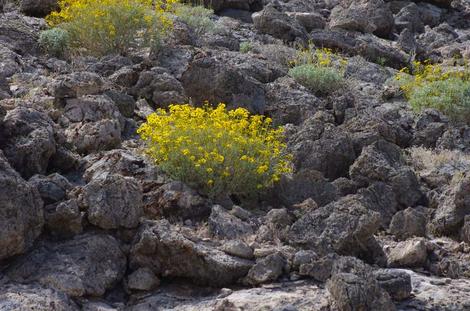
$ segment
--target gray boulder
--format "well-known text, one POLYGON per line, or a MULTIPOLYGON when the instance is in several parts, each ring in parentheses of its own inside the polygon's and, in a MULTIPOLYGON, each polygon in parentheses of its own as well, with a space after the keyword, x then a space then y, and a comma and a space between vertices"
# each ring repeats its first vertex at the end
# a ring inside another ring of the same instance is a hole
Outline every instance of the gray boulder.
POLYGON ((441 195, 439 205, 430 224, 430 228, 433 233, 441 235, 456 233, 459 231, 463 224, 465 216, 470 214, 470 174, 466 173, 455 185, 451 185, 447 191, 441 195))
POLYGON ((58 9, 58 1, 56 0, 21 0, 20 7, 21 12, 25 14, 26 15, 38 17, 43 17, 47 15, 54 10, 58 9))
POLYGON ((312 211, 303 216, 292 225, 289 234, 291 243, 304 246, 324 254, 334 251, 340 254, 349 255, 360 255, 365 252, 370 252, 369 247, 376 243, 373 236, 380 226, 380 214, 370 210, 363 205, 358 197, 354 195, 349 195, 337 201, 312 211))
POLYGON ((50 204, 55 203, 64 199, 68 190, 69 190, 73 187, 68 180, 63 176, 57 173, 55 173, 48 176, 39 175, 35 175, 30 178, 28 182, 32 185, 37 188, 45 204, 50 204))
POLYGON ((127 279, 127 288, 131 290, 149 291, 155 288, 160 284, 160 280, 156 277, 151 269, 147 268, 139 268, 139 269, 130 274, 127 279))
POLYGON ((35 174, 45 174, 50 160, 56 151, 56 145, 54 135, 54 123, 46 114, 33 109, 19 107, 7 112, 3 122, 3 128, 0 133, 3 137, 0 141, 0 146, 3 150, 5 155, 13 166, 23 177, 28 178, 35 174))
POLYGON ((103 179, 94 179, 83 188, 83 203, 88 209, 88 220, 93 224, 104 229, 130 228, 134 228, 138 226, 140 217, 143 215, 143 196, 140 184, 133 177, 125 177, 117 175, 109 175, 103 179))
POLYGON ((266 103, 265 92, 261 83, 250 77, 245 75, 242 71, 234 66, 231 66, 215 57, 200 55, 196 55, 189 67, 183 74, 181 80, 187 96, 191 98, 193 104, 199 105, 206 101, 213 104, 226 103, 229 108, 242 107, 247 109, 255 113, 263 113, 265 109, 266 103))
POLYGON ((80 311, 78 307, 68 296, 63 293, 50 288, 42 287, 36 284, 21 285, 19 284, 7 284, 0 286, 0 310, 5 311, 28 311, 32 310, 39 311, 80 311))
POLYGON ((303 40, 307 39, 307 35, 306 31, 295 18, 289 16, 285 13, 278 10, 275 5, 269 4, 264 7, 262 11, 254 13, 252 17, 255 28, 260 32, 268 34, 285 41, 294 41, 298 38, 303 40))
POLYGON ((422 197, 422 194, 418 180, 413 170, 407 166, 402 154, 401 149, 397 146, 383 140, 379 140, 373 144, 363 149, 361 154, 350 168, 350 175, 351 179, 361 185, 367 185, 378 181, 386 183, 392 187, 398 202, 405 207, 413 206, 417 204, 422 197))
POLYGON ((389 231, 397 238, 401 240, 405 240, 412 237, 424 237, 426 233, 426 228, 428 217, 428 211, 424 208, 420 207, 412 208, 411 207, 404 210, 397 212, 393 217, 390 224, 389 231))
POLYGON ((427 259, 427 250, 426 241, 422 238, 415 238, 402 242, 398 243, 391 251, 388 255, 388 265, 391 267, 419 267, 424 265, 427 259))
POLYGON ((74 98, 86 95, 92 95, 100 93, 104 90, 104 82, 102 78, 97 74, 92 72, 81 71, 71 73, 59 76, 56 79, 50 86, 50 91, 53 96, 58 99, 69 98, 74 98))
POLYGON ((284 266, 286 265, 286 260, 282 255, 278 253, 274 253, 263 258, 257 261, 255 265, 249 270, 248 274, 244 280, 247 284, 254 285, 258 285, 263 283, 272 282, 274 281, 282 274, 284 266))
POLYGON ((234 239, 253 234, 253 230, 252 226, 248 223, 232 215, 220 205, 214 205, 211 212, 208 222, 209 231, 215 236, 219 238, 226 239, 234 239))
POLYGON ((188 239, 174 227, 169 224, 165 219, 161 221, 148 221, 142 225, 141 229, 132 247, 130 256, 131 268, 146 267, 150 268, 157 275, 173 278, 186 278, 197 284, 216 286, 226 286, 232 284, 246 275, 254 263, 252 261, 229 255, 205 243, 188 239))
POLYGON ((84 214, 80 209, 75 199, 70 199, 72 200, 63 201, 59 203, 47 205, 44 209, 45 223, 46 228, 55 236, 62 238, 72 237, 73 236, 81 233, 83 228, 82 225, 84 214))
POLYGON ((31 247, 36 238, 41 234, 44 222, 43 211, 43 203, 37 190, 22 179, 19 175, 10 165, 0 149, 0 237, 0 260, 16 255, 21 254, 31 247))
POLYGON ((86 154, 97 151, 107 150, 118 147, 121 142, 121 133, 124 128, 124 120, 118 109, 114 103, 108 96, 102 95, 90 95, 78 98, 68 99, 67 98, 62 122, 66 125, 65 134, 68 143, 72 144, 79 153, 86 154))
POLYGON ((2 42, 2 46, 21 55, 35 55, 40 51, 38 43, 38 35, 40 32, 41 24, 45 25, 37 20, 22 15, 18 13, 13 13, 11 14, 3 14, 0 23, 0 41, 2 42))
POLYGON ((390 34, 394 25, 394 21, 392 12, 383 0, 348 0, 346 1, 342 1, 340 5, 336 6, 331 13, 329 26, 333 29, 338 28, 349 30, 375 34, 382 37, 388 37, 390 34))
POLYGON ((380 286, 390 295, 393 300, 400 301, 406 299, 410 297, 412 288, 411 279, 410 275, 405 271, 390 269, 380 269, 373 272, 376 279, 380 286))
POLYGON ((376 280, 370 268, 359 260, 351 257, 343 257, 334 263, 331 279, 327 283, 327 288, 335 305, 339 310, 346 311, 372 311, 376 310, 393 311, 396 309, 389 295, 379 284, 376 280))
POLYGON ((45 242, 40 244, 36 249, 18 260, 6 270, 6 274, 12 280, 19 282, 37 282, 45 286, 59 290, 73 297, 80 297, 85 295, 100 296, 122 279, 126 268, 126 258, 117 240, 109 235, 93 234, 87 234, 78 236, 71 240, 58 243, 45 242))

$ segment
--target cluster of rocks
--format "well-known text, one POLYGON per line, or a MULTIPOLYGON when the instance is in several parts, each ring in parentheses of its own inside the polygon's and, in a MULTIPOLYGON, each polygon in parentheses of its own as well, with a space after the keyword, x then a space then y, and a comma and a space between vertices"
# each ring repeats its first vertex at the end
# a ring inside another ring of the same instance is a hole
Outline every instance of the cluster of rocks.
POLYGON ((46 27, 43 17, 58 6, 55 0, 0 1, 0 59, 0 310, 323 310, 467 310, 470 303, 470 125, 451 123, 444 115, 431 109, 415 115, 387 82, 414 57, 448 61, 453 57, 470 58, 470 6, 463 1, 303 0, 288 1, 228 0, 211 1, 217 32, 198 36, 180 21, 175 21, 175 31, 166 49, 98 58, 77 56, 73 61, 48 57, 37 44, 38 33, 46 27), (271 192, 263 195, 257 202, 213 202, 181 182, 170 179, 141 154, 142 144, 134 132, 150 112, 175 102, 200 102, 207 100, 271 116, 277 125, 285 125, 289 149, 293 156, 294 173, 281 179, 271 192), (330 47, 347 56, 348 87, 327 97, 317 97, 287 75, 288 61, 296 55, 292 43, 305 44, 310 41, 319 46, 330 47), (252 42, 250 53, 239 53, 240 42, 252 42))

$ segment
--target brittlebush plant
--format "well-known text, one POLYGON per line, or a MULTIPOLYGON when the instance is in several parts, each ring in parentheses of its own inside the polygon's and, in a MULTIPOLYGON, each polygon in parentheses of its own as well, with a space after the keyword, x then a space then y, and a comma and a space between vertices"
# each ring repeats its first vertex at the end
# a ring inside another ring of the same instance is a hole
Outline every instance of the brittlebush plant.
POLYGON ((298 49, 296 57, 288 64, 293 67, 289 70, 289 75, 295 79, 299 83, 306 87, 313 92, 322 95, 326 95, 335 91, 344 85, 344 72, 347 64, 347 60, 339 55, 334 53, 331 49, 325 48, 315 48, 314 44, 310 44, 305 48, 298 49))
POLYGON ((427 108, 433 108, 442 112, 452 119, 457 121, 470 122, 470 69, 468 65, 460 67, 445 67, 439 64, 433 64, 428 61, 422 62, 414 61, 411 68, 403 68, 395 77, 401 90, 413 109, 418 112, 427 108))
POLYGON ((240 108, 228 111, 223 103, 214 108, 207 105, 198 108, 187 105, 171 105, 168 110, 160 109, 148 116, 147 121, 137 130, 141 137, 146 143, 146 152, 168 175, 177 180, 183 181, 209 197, 214 198, 225 195, 235 195, 239 197, 252 197, 262 190, 271 186, 279 180, 281 175, 291 171, 291 157, 286 151, 286 146, 284 140, 284 131, 282 127, 276 128, 272 126, 272 119, 258 115, 250 115, 246 109, 240 108))
POLYGON ((50 14, 45 18, 50 27, 57 27, 67 31, 69 37, 70 49, 79 53, 99 56, 111 53, 117 53, 126 54, 131 48, 154 46, 158 45, 162 37, 171 29, 172 21, 168 14, 177 0, 59 0, 59 10, 50 14))

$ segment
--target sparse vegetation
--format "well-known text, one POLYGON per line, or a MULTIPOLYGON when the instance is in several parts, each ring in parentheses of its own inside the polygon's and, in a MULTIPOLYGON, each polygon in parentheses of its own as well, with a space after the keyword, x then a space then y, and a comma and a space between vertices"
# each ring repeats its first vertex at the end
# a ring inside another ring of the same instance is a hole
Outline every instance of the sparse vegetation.
POLYGON ((253 45, 252 43, 248 41, 245 41, 240 43, 240 48, 239 50, 240 52, 245 54, 248 53, 253 50, 253 45))
POLYGON ((41 32, 39 39, 39 43, 42 49, 52 56, 60 57, 64 55, 66 52, 70 42, 69 34, 66 30, 59 28, 53 28, 48 30, 41 32))
POLYGON ((442 112, 455 121, 459 121, 470 122, 470 71, 467 65, 463 67, 455 67, 445 68, 439 64, 432 64, 429 62, 413 62, 411 69, 405 68, 400 71, 395 78, 398 83, 400 88, 414 110, 418 112, 426 108, 433 108, 442 112))
POLYGON ((200 35, 209 32, 213 31, 215 29, 215 25, 211 17, 214 13, 212 9, 208 9, 201 5, 193 6, 192 5, 176 4, 174 7, 173 11, 176 16, 190 27, 196 34, 200 35))
POLYGON ((148 117, 146 122, 139 128, 138 133, 147 143, 146 153, 166 172, 173 178, 180 180, 194 187, 210 197, 216 197, 223 194, 246 196, 253 195, 264 188, 269 187, 280 179, 281 174, 290 172, 290 157, 286 152, 286 147, 284 140, 283 128, 273 128, 271 119, 258 115, 250 115, 246 109, 240 108, 228 112, 223 103, 216 108, 206 106, 202 108, 195 108, 189 105, 171 105, 168 110, 160 109, 148 117))
POLYGON ((344 85, 344 70, 347 63, 346 59, 336 54, 330 49, 323 48, 315 49, 313 45, 309 44, 307 48, 298 50, 296 57, 289 63, 293 67, 289 70, 289 74, 298 82, 319 95, 326 95, 340 88, 344 85))

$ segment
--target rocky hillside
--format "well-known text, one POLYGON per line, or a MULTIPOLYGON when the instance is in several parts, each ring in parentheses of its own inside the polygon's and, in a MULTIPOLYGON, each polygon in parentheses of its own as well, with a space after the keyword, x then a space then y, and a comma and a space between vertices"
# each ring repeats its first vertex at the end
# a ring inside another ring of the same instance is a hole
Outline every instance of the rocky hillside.
POLYGON ((0 71, 0 311, 37 311, 264 310, 379 311, 400 310, 470 310, 470 122, 457 121, 439 109, 413 110, 395 82, 398 71, 416 60, 461 67, 470 57, 470 4, 468 0, 206 0, 213 10, 214 31, 195 31, 186 21, 176 18, 169 37, 160 48, 136 48, 127 53, 92 57, 81 53, 53 56, 39 44, 39 34, 48 27, 44 17, 57 8, 57 0, 0 0, 0 71), (206 100, 263 114, 285 127, 289 152, 293 155, 293 173, 283 176, 273 189, 248 202, 231 197, 214 201, 197 190, 167 176, 143 154, 144 144, 135 132, 151 112, 174 103, 200 103, 206 100), (291 70, 300 48, 308 45, 330 49, 332 57, 343 58, 342 85, 325 93, 314 91, 319 84, 300 83, 291 70))

